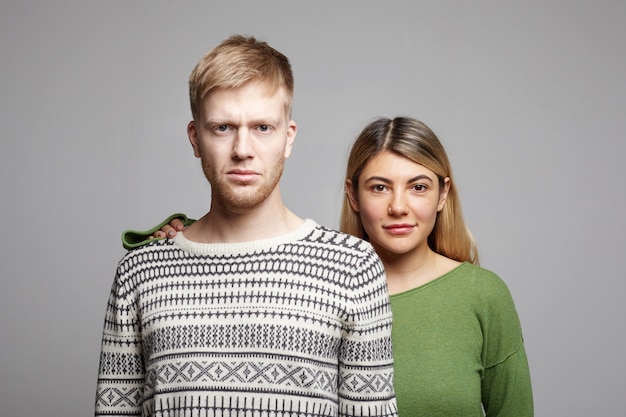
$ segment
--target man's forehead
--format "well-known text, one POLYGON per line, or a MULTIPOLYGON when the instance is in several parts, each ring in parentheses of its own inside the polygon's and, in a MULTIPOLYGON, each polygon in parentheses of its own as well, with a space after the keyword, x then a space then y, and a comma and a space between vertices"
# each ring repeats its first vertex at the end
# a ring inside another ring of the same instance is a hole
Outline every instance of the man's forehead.
POLYGON ((275 89, 265 83, 247 83, 242 86, 233 88, 220 88, 210 91, 202 101, 201 105, 200 112, 207 120, 242 116, 258 118, 277 118, 282 117, 286 106, 288 102, 283 88, 275 89))

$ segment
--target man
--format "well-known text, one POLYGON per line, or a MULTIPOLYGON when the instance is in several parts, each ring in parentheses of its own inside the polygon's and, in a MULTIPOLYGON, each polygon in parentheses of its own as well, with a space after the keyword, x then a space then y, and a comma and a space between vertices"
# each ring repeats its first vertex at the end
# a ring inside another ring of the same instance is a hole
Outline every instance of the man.
POLYGON ((290 154, 298 127, 291 117, 293 78, 288 58, 265 43, 235 35, 220 44, 201 59, 190 76, 189 88, 193 119, 187 127, 189 139, 212 189, 210 211, 171 240, 157 240, 129 252, 119 263, 108 306, 104 326, 95 415, 193 416, 396 416, 391 337, 391 314, 382 264, 369 244, 298 217, 283 205, 279 185, 285 160, 290 154))

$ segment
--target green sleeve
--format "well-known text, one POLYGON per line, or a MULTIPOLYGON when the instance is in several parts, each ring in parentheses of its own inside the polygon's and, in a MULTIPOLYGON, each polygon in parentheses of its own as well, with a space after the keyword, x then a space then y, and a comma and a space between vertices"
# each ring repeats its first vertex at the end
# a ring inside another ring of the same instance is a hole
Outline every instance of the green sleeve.
POLYGON ((179 218, 185 226, 189 226, 195 222, 195 220, 188 218, 185 214, 179 213, 171 215, 159 224, 150 229, 144 231, 130 230, 125 230, 122 234, 122 244, 125 249, 130 250, 144 245, 153 240, 158 238, 151 238, 152 235, 175 218, 179 218))
POLYGON ((492 280, 490 288, 483 303, 483 343, 484 372, 481 390, 482 401, 487 417, 530 417, 534 415, 530 372, 523 339, 520 321, 510 293, 506 285, 499 279, 492 280))
POLYGON ((490 368, 486 369, 482 383, 482 400, 487 417, 504 417, 508 416, 525 417, 530 417, 534 416, 531 382, 528 364, 523 342, 517 351, 500 363, 490 368))

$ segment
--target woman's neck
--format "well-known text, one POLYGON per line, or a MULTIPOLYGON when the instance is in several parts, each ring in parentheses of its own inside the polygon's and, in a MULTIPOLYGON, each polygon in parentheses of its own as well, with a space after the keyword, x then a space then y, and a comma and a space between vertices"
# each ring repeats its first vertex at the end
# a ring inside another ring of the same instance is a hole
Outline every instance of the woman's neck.
POLYGON ((384 265, 390 294, 395 294, 409 290, 423 285, 443 275, 458 266, 461 263, 436 253, 429 248, 424 250, 416 253, 414 252, 401 255, 382 255, 381 259, 384 265))

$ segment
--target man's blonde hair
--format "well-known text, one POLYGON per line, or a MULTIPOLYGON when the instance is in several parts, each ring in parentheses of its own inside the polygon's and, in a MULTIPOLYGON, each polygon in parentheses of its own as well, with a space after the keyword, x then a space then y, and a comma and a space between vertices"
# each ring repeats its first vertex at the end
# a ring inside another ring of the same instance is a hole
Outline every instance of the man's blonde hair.
POLYGON ((274 93, 283 88, 285 96, 285 109, 287 117, 290 118, 293 97, 294 81, 291 66, 287 57, 264 42, 248 36, 234 35, 225 40, 205 55, 198 63, 191 73, 189 80, 189 94, 191 109, 194 120, 198 119, 200 106, 207 94, 216 89, 223 89, 236 88, 256 79, 267 84, 269 92, 274 93))

